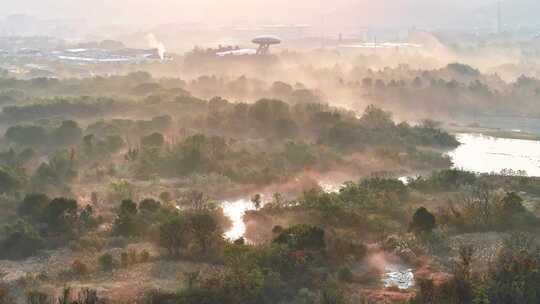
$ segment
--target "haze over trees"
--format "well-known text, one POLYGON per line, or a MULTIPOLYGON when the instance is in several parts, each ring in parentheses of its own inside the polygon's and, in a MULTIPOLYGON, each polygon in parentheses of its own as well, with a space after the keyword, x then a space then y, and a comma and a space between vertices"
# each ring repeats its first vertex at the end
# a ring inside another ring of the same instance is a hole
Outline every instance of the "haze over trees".
MULTIPOLYGON (((528 21, 535 5, 524 0, 503 4, 505 17, 496 32, 486 20, 494 20, 498 6, 483 0, 449 2, 399 1, 275 2, 234 0, 228 3, 183 1, 182 6, 167 0, 149 6, 129 0, 106 3, 79 2, 65 5, 65 11, 86 7, 85 22, 45 19, 58 0, 47 0, 27 9, 43 11, 40 18, 17 15, 0 20, 0 304, 24 303, 39 304, 157 303, 172 304, 354 304, 358 303, 459 304, 538 303, 540 180, 536 173, 540 83, 538 30, 528 21), (255 33, 283 33, 282 44, 273 46, 269 55, 242 55, 255 33), (467 165, 457 155, 486 166, 477 173, 460 168, 467 165), (92 30, 113 13, 118 26, 92 30), (160 22, 175 21, 143 30, 159 11, 160 22), (222 51, 241 51, 239 55, 223 55, 222 51), (126 31, 120 26, 139 20, 126 31), (387 24, 385 29, 362 22, 387 24), (396 31, 391 24, 407 23, 396 31), (204 12, 202 21, 196 19, 197 11, 204 12), (510 14, 529 7, 531 12, 510 14)), ((7 3, 12 8, 29 4, 7 3)))

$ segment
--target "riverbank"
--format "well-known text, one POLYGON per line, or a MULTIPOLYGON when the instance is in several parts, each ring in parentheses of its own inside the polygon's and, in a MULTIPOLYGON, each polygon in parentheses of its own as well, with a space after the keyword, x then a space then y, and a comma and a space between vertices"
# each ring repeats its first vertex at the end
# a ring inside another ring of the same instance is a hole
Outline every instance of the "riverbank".
POLYGON ((529 140, 540 141, 540 134, 531 133, 519 130, 505 130, 497 128, 480 127, 470 126, 451 126, 447 128, 447 131, 453 134, 470 133, 475 134, 479 134, 498 138, 509 139, 516 139, 529 140))

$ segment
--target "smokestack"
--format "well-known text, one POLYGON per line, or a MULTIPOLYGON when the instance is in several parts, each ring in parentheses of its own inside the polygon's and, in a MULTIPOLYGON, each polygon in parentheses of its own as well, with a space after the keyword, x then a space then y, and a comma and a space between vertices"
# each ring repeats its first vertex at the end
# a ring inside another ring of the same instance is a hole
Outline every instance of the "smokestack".
POLYGON ((154 34, 152 33, 150 33, 146 35, 146 39, 150 47, 157 49, 158 53, 159 56, 162 61, 164 60, 165 56, 166 49, 164 44, 158 40, 154 34))

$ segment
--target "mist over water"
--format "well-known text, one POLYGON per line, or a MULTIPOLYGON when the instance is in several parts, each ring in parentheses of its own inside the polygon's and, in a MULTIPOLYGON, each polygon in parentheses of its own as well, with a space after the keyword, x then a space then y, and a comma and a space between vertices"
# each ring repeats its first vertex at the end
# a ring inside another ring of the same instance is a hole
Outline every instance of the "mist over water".
POLYGON ((184 303, 263 304, 322 303, 540 303, 540 257, 538 253, 540 218, 540 42, 540 0, 297 0, 158 0, 5 0, 0 11, 0 303, 184 303))
POLYGON ((232 226, 225 233, 225 238, 232 241, 236 240, 244 236, 246 232, 246 226, 243 218, 247 211, 254 210, 255 208, 254 204, 248 199, 241 199, 234 201, 227 201, 222 204, 224 214, 230 219, 232 226))
POLYGON ((515 171, 521 170, 526 172, 530 176, 540 176, 540 142, 531 140, 513 139, 498 138, 476 134, 458 134, 457 139, 463 144, 448 154, 452 159, 455 168, 458 168, 483 173, 500 172, 504 169, 511 169, 515 171))

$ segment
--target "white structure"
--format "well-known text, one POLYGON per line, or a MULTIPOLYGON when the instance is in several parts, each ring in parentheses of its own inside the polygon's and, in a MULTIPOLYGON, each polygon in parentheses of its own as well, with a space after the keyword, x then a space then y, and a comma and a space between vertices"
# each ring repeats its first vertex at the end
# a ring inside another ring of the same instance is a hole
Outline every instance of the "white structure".
POLYGON ((230 56, 238 56, 249 55, 253 55, 257 54, 257 50, 253 49, 237 49, 239 50, 234 50, 219 52, 215 54, 219 57, 230 56))
POLYGON ((259 45, 259 46, 256 53, 258 55, 265 55, 269 53, 269 49, 271 45, 276 45, 281 43, 281 39, 275 36, 258 36, 252 40, 253 43, 259 45))

